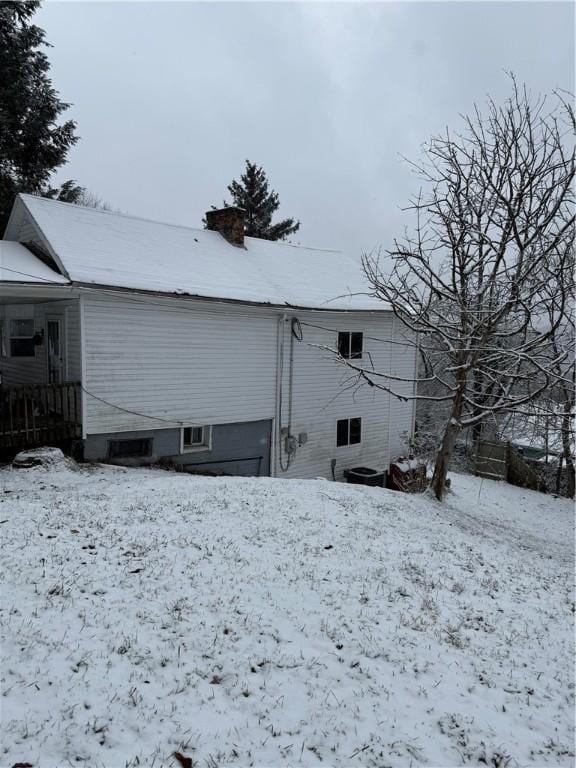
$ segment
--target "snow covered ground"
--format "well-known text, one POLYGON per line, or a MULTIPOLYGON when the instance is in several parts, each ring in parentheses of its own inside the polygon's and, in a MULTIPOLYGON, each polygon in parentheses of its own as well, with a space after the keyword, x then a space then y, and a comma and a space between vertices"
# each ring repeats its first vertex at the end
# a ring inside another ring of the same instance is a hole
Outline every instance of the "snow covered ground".
POLYGON ((96 467, 73 471, 69 469, 0 469, 0 530, 2 534, 2 766, 25 762, 38 766, 177 766, 176 750, 200 766, 347 766, 574 765, 573 629, 574 512, 571 502, 461 475, 453 476, 453 491, 444 507, 427 498, 329 482, 200 478, 161 471, 96 467))

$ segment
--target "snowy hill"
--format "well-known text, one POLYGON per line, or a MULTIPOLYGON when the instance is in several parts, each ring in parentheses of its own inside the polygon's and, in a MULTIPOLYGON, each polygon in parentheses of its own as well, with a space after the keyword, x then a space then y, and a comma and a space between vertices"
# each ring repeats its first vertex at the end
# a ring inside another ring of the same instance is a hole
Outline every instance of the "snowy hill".
POLYGON ((2 765, 176 766, 176 750, 203 766, 342 766, 573 765, 573 515, 571 502, 465 476, 453 476, 454 490, 444 507, 427 498, 328 482, 197 478, 155 470, 101 468, 76 470, 0 470, 0 516, 3 539, 2 765))

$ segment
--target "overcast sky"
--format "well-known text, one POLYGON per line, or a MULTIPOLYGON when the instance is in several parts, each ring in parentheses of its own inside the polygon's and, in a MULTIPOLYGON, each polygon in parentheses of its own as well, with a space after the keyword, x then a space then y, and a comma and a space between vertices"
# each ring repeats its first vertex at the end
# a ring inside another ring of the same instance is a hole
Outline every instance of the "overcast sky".
POLYGON ((511 70, 535 92, 547 92, 558 87, 574 90, 574 4, 553 2, 331 3, 47 2, 36 16, 36 23, 46 30, 54 84, 63 100, 73 104, 68 113, 77 121, 80 140, 57 179, 74 178, 118 209, 135 215, 197 227, 206 208, 224 199, 228 182, 242 173, 245 157, 263 166, 281 199, 280 215, 299 217, 303 226, 293 240, 311 245, 343 248, 354 254, 389 244, 407 222, 400 208, 419 184, 399 155, 418 158, 422 143, 447 125, 457 127, 460 114, 491 95, 498 100, 508 95, 510 85, 503 70, 511 70))

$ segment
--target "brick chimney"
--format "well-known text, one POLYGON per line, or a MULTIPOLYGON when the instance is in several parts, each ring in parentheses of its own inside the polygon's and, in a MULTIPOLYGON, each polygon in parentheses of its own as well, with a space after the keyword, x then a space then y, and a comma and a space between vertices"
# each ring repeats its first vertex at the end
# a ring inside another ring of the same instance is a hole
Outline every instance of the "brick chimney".
POLYGON ((225 207, 225 208, 207 211, 206 215, 207 229, 219 232, 228 242, 239 247, 244 247, 245 215, 245 210, 236 206, 225 207))

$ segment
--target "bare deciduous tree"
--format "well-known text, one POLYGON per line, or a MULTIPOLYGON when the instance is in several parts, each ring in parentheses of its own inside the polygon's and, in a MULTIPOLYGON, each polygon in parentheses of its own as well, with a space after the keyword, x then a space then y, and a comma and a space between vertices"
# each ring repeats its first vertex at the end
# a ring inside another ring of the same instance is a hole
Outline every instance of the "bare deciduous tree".
MULTIPOLYGON (((551 357, 553 362, 550 368, 549 387, 538 399, 531 402, 525 413, 511 413, 501 422, 500 429, 512 439, 516 437, 533 440, 534 444, 542 446, 545 451, 545 461, 547 465, 553 456, 556 463, 555 491, 574 498, 575 487, 574 445, 575 441, 574 420, 576 401, 576 367, 575 352, 576 344, 575 321, 572 301, 565 306, 559 323, 554 323, 554 314, 557 310, 553 292, 548 297, 549 301, 548 308, 551 315, 549 321, 555 328, 550 348, 551 357), (565 466, 565 486, 562 479, 565 466)), ((574 295, 574 279, 566 275, 565 289, 574 295)), ((573 253, 570 261, 574 262, 573 253)))
MULTIPOLYGON (((519 411, 551 386, 568 359, 569 351, 555 346, 556 332, 571 307, 573 248, 562 247, 574 237, 574 148, 573 113, 566 100, 554 93, 551 106, 545 98, 534 99, 512 79, 512 95, 501 107, 489 99, 485 115, 477 107, 472 116, 465 117, 463 132, 439 136, 426 145, 423 162, 413 165, 425 187, 408 208, 416 217, 415 231, 394 244, 383 259, 376 255, 364 256, 364 269, 374 294, 387 302, 412 337, 417 337, 428 375, 419 379, 418 393, 413 396, 449 404, 449 411, 435 463, 432 487, 439 500, 444 496, 449 464, 459 432, 500 413, 519 411), (435 394, 421 390, 432 383, 435 394)), ((346 362, 361 379, 397 395, 393 376, 346 362)))
MULTIPOLYGON (((567 466, 567 485, 566 492, 569 497, 574 497, 576 488, 574 458, 574 419, 576 400, 576 331, 573 301, 564 302, 559 300, 555 287, 556 279, 545 286, 544 294, 546 298, 547 319, 550 326, 554 328, 551 344, 551 355, 553 363, 551 367, 552 379, 548 397, 552 404, 551 424, 560 437, 561 447, 556 488, 560 492, 560 481, 563 462, 567 466)), ((561 277, 563 287, 567 295, 573 297, 575 288, 574 277, 574 232, 570 230, 569 236, 561 246, 567 250, 567 258, 559 260, 566 269, 561 277)))

